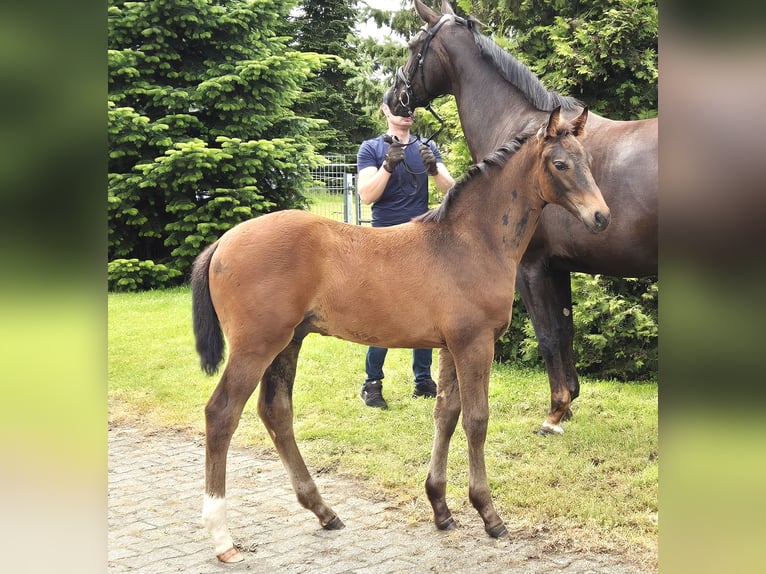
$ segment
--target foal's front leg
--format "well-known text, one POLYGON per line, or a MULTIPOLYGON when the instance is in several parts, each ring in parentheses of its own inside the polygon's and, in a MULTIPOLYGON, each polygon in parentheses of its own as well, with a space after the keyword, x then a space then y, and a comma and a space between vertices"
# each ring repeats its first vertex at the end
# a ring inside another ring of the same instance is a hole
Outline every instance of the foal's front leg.
POLYGON ((507 529, 495 509, 491 496, 486 473, 484 449, 489 417, 488 392, 489 378, 494 350, 494 340, 491 336, 475 340, 473 344, 461 350, 460 354, 453 353, 458 379, 463 416, 462 423, 467 438, 469 465, 469 499, 484 521, 485 529, 490 536, 498 538, 507 534, 507 529))
POLYGON ((454 520, 446 503, 447 461, 450 442, 460 414, 460 399, 457 375, 452 357, 447 349, 440 349, 439 354, 439 364, 438 391, 433 413, 435 428, 435 433, 429 471, 425 486, 427 495, 434 511, 434 520, 437 527, 443 530, 455 528, 454 520))

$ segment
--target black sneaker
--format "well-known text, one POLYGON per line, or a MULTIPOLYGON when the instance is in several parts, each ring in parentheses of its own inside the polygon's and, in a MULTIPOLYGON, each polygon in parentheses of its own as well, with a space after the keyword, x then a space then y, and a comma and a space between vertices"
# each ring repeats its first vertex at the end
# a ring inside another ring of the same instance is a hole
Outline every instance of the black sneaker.
POLYGON ((413 398, 423 397, 426 398, 432 398, 436 397, 437 391, 437 387, 435 382, 430 379, 426 379, 428 380, 419 381, 415 383, 413 394, 413 398))
POLYGON ((367 381, 363 384, 360 395, 366 406, 384 409, 387 409, 387 404, 382 395, 382 380, 373 380, 371 381, 367 381))

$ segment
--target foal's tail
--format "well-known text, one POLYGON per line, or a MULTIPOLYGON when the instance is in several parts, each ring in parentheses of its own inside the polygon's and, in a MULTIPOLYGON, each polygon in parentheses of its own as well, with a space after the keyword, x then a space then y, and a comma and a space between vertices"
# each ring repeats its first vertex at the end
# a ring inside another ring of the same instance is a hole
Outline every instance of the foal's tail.
POLYGON ((218 317, 212 303, 209 286, 209 267, 211 259, 217 248, 217 242, 210 246, 197 257, 192 267, 191 278, 193 329, 196 342, 196 349, 200 357, 202 370, 210 376, 215 373, 223 359, 224 341, 218 317))

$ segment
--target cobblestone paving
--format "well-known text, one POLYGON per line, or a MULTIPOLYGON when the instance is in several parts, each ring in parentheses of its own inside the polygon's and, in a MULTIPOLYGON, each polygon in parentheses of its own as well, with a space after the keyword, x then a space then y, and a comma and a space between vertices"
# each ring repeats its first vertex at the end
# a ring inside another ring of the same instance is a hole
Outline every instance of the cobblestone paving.
POLYGON ((455 514, 458 530, 439 533, 429 521, 409 524, 402 508, 367 498, 353 481, 325 475, 314 476, 321 493, 346 524, 345 530, 323 531, 313 514, 299 506, 280 461, 233 446, 229 453, 228 524, 236 543, 244 549, 245 561, 236 565, 221 565, 213 555, 212 544, 202 526, 200 517, 203 488, 204 452, 203 439, 167 432, 151 433, 129 426, 113 426, 109 431, 108 500, 108 572, 148 572, 220 573, 245 571, 294 574, 488 573, 634 574, 640 571, 615 556, 543 551, 544 541, 512 534, 504 540, 493 540, 485 534, 478 514, 455 514))

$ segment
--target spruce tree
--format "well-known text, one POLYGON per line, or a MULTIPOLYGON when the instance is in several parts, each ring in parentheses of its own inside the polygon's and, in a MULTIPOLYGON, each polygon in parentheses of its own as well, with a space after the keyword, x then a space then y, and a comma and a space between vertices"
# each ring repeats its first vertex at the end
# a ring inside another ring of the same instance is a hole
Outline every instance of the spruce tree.
POLYGON ((304 82, 321 63, 318 55, 300 53, 289 47, 289 38, 281 34, 293 3, 267 0, 154 0, 146 2, 109 1, 108 17, 109 100, 108 104, 109 156, 108 192, 110 287, 114 289, 147 288, 184 280, 196 254, 234 224, 267 211, 303 205, 301 191, 318 159, 311 138, 321 123, 294 113, 304 82))

